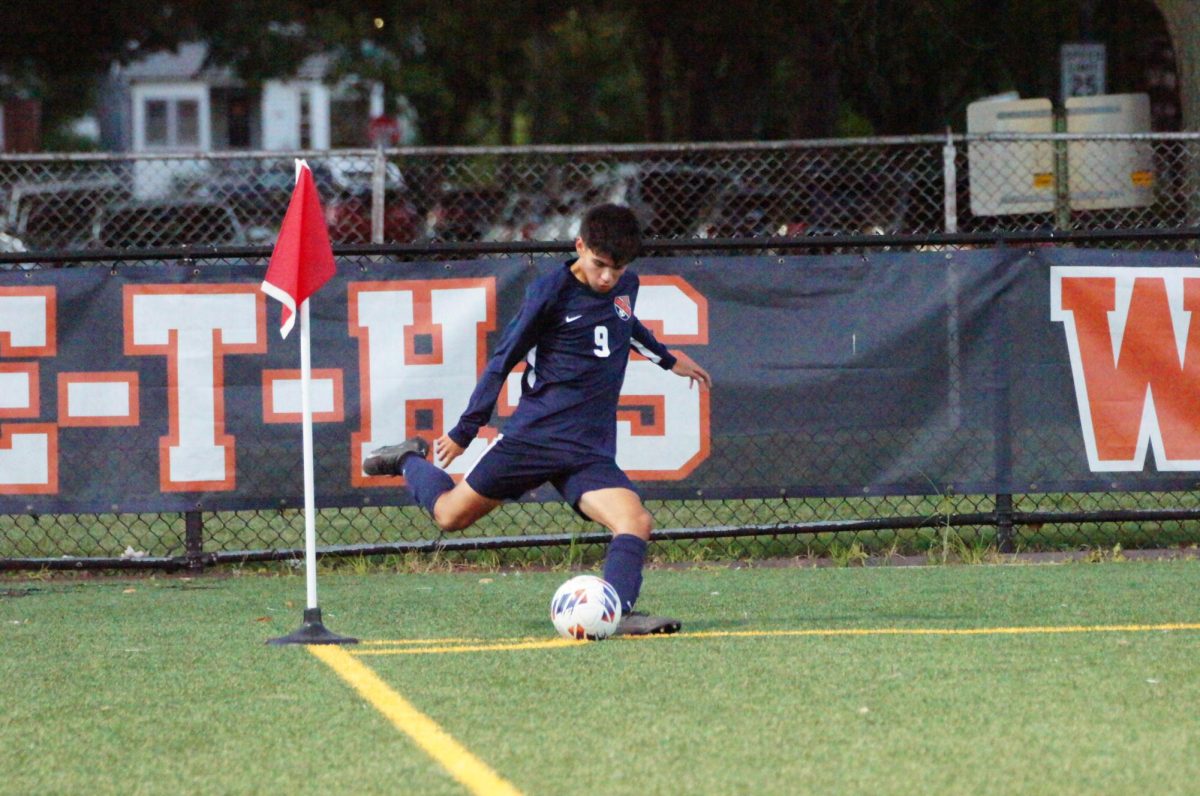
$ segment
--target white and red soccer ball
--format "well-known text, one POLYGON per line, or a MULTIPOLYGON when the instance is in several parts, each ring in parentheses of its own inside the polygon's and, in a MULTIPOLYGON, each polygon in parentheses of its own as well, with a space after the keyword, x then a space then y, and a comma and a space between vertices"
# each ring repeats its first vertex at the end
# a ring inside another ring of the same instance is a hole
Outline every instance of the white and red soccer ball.
POLYGON ((558 633, 565 638, 597 640, 606 638, 615 632, 621 618, 620 600, 614 587, 602 578, 591 575, 580 575, 570 579, 561 585, 555 593, 550 603, 550 618, 558 633))

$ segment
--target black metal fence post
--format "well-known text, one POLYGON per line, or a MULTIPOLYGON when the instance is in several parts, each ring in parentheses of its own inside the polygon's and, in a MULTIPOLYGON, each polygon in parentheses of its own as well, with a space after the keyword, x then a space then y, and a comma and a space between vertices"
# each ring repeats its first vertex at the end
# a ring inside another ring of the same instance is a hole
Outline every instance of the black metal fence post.
POLYGON ((1011 494, 996 494, 995 499, 996 533, 997 547, 1000 553, 1011 553, 1015 552, 1013 517, 1013 500, 1011 494))
MULTIPOLYGON (((993 391, 995 428, 994 451, 995 480, 1001 484, 1010 484, 1012 477, 1012 455, 1013 435, 1011 411, 1012 386, 1011 381, 1013 374, 1011 368, 1012 336, 1015 332, 1011 314, 1011 289, 1005 289, 997 295, 998 313, 992 331, 994 335, 993 391)), ((1014 552, 1012 498, 1011 493, 995 495, 996 537, 998 550, 1002 553, 1014 552)))
POLYGON ((189 571, 196 572, 202 571, 204 567, 203 556, 203 522, 202 511, 189 511, 184 513, 185 525, 185 556, 187 560, 187 567, 189 571))

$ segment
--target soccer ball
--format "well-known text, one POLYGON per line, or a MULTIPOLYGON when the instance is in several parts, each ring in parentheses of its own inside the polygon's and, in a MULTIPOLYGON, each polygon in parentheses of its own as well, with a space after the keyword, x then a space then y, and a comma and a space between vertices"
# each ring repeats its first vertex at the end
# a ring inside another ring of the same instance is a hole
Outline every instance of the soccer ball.
POLYGON ((606 581, 593 575, 580 575, 570 579, 561 585, 555 593, 550 603, 550 618, 558 633, 565 638, 597 640, 604 639, 614 633, 621 619, 621 609, 620 600, 614 587, 606 581))

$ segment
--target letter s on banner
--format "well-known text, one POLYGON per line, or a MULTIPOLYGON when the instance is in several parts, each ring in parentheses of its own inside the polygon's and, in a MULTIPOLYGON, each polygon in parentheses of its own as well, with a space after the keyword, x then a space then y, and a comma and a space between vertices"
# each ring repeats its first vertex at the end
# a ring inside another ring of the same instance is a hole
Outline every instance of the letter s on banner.
MULTIPOLYGON (((54 423, 20 423, 4 422, 0 427, 0 494, 52 494, 58 492, 58 430, 54 423)), ((56 294, 54 287, 0 287, 0 357, 54 357, 57 352, 56 294)), ((40 413, 39 363, 0 363, 0 421, 15 418, 37 418, 40 413)))
MULTIPOLYGON (((635 354, 631 355, 618 412, 617 462, 632 478, 640 480, 679 480, 685 478, 710 454, 709 392, 635 354)), ((666 345, 704 345, 708 343, 708 309, 706 299, 682 277, 648 275, 642 276, 635 316, 666 345)))

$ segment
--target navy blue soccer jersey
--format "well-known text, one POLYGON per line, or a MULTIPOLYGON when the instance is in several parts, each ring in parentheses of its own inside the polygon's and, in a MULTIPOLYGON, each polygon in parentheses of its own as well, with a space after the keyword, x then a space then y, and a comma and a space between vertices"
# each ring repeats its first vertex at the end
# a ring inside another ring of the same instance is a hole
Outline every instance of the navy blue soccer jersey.
POLYGON ((519 312, 505 330, 457 425, 448 434, 464 449, 489 420, 508 373, 523 359, 529 364, 522 378, 522 395, 514 414, 503 427, 504 436, 530 444, 563 451, 616 456, 616 413, 631 347, 668 371, 677 360, 634 315, 639 287, 638 276, 627 268, 609 293, 598 293, 576 278, 568 264, 538 278, 529 288, 519 312))

